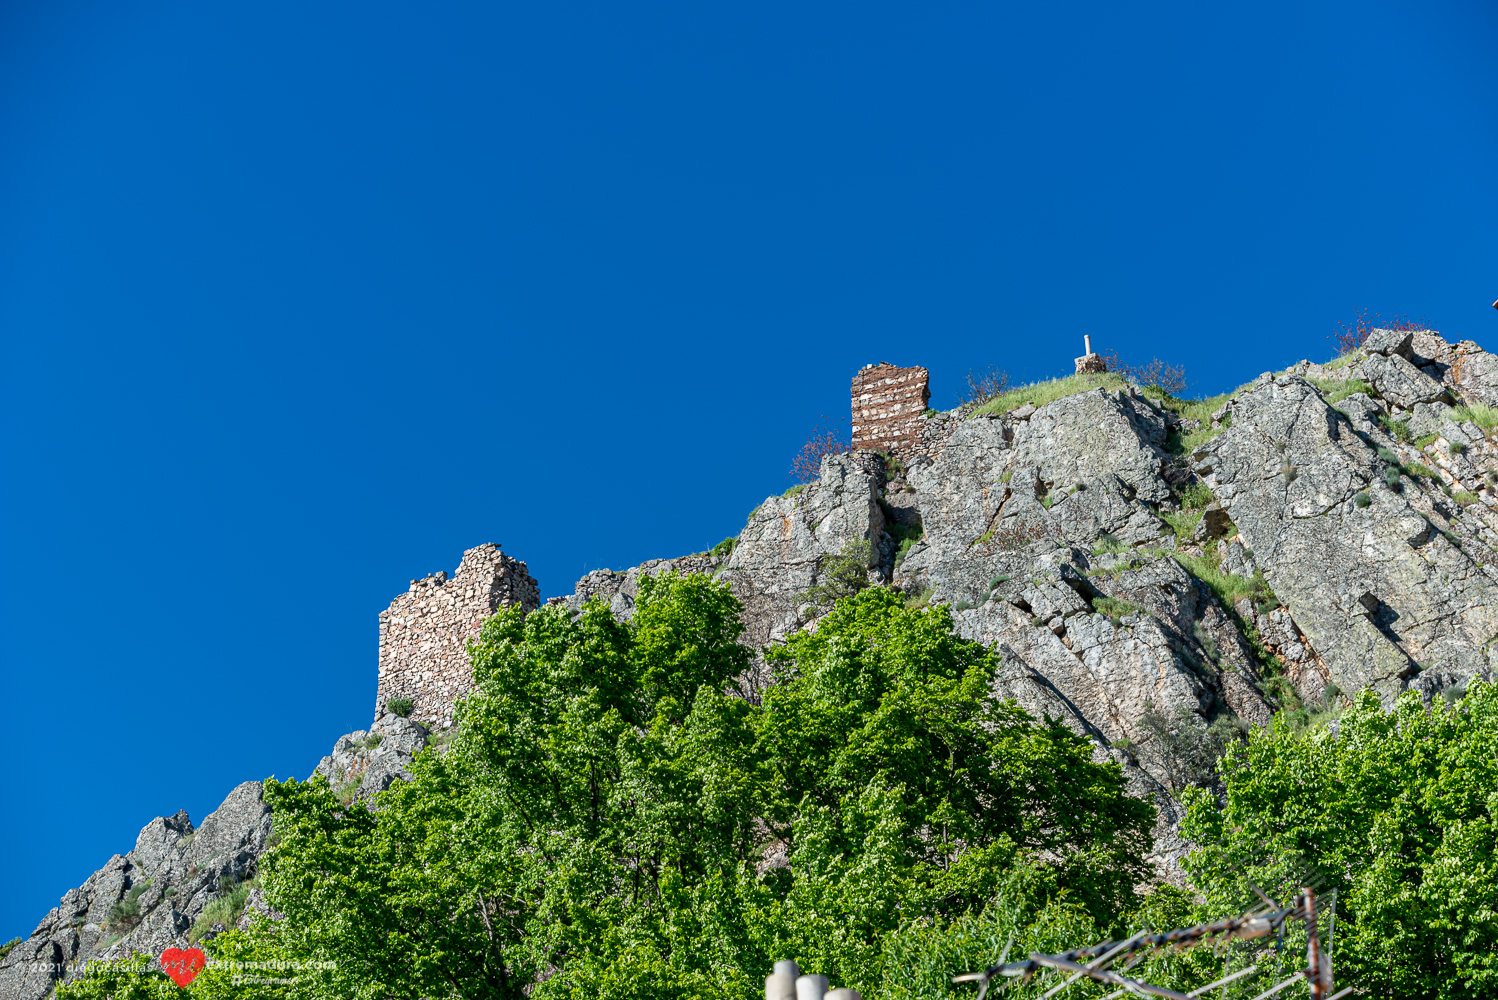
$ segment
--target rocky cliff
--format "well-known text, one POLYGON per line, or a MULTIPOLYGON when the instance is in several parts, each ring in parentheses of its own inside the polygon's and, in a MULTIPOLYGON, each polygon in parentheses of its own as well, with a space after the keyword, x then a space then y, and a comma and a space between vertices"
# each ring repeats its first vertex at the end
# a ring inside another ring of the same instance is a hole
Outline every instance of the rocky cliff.
MULTIPOLYGON (((1160 807, 1156 849, 1166 878, 1183 848, 1175 834, 1177 776, 1162 771, 1149 718, 1259 725, 1297 701, 1324 708, 1363 688, 1389 698, 1410 686, 1437 698, 1493 671, 1498 654, 1498 445, 1498 359, 1467 340, 1453 345, 1431 332, 1374 331, 1363 349, 1328 365, 1303 363, 1258 377, 1203 412, 1111 377, 1070 383, 1072 394, 1018 390, 986 408, 929 415, 899 459, 868 452, 827 456, 816 481, 760 504, 726 554, 720 551, 587 574, 569 595, 550 599, 575 611, 596 598, 628 618, 641 576, 670 570, 710 573, 727 582, 743 604, 747 639, 758 647, 815 624, 827 596, 811 597, 852 556, 861 561, 866 584, 898 587, 912 603, 946 603, 963 635, 991 645, 1001 659, 994 694, 1063 720, 1126 769, 1134 792, 1160 807)), ((0 964, 0 1000, 41 998, 67 969, 91 958, 160 949, 215 930, 215 901, 239 897, 241 922, 265 904, 241 887, 273 833, 256 783, 245 783, 195 830, 184 813, 147 824, 134 846, 73 891, 0 964)), ((351 801, 387 787, 430 739, 426 727, 385 714, 368 731, 345 735, 318 767, 351 801)))

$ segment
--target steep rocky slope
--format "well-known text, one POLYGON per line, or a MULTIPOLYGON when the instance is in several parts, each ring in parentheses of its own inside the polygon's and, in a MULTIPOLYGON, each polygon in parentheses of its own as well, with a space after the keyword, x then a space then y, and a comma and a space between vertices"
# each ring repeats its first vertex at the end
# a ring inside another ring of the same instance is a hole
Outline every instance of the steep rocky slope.
MULTIPOLYGON (((1011 393, 1011 408, 932 415, 922 428, 920 445, 898 461, 868 452, 827 456, 816 481, 763 502, 727 552, 653 561, 622 572, 594 571, 556 602, 576 611, 593 598, 628 618, 642 576, 667 570, 711 573, 726 581, 743 604, 748 641, 759 647, 815 623, 826 604, 807 595, 829 579, 844 554, 865 551, 867 582, 902 589, 913 603, 947 603, 962 634, 994 647, 1001 661, 994 693, 1066 722, 1127 771, 1132 791, 1160 807, 1156 849, 1167 878, 1183 847, 1175 835, 1177 778, 1161 771, 1146 716, 1261 725, 1296 699, 1321 707, 1369 687, 1387 698, 1410 686, 1434 698, 1492 673, 1498 653, 1498 421, 1498 359, 1469 341, 1451 345, 1435 334, 1375 331, 1362 351, 1326 366, 1308 363, 1258 377, 1205 414, 1113 381, 1036 406, 1011 393)), ((182 944, 209 905, 251 874, 271 832, 257 783, 246 783, 195 831, 184 814, 150 823, 132 848, 69 894, 0 965, 0 1000, 42 997, 65 964, 182 944)), ((319 766, 352 801, 388 786, 429 739, 423 726, 386 715, 371 730, 344 736, 319 766)), ((767 679, 758 673, 746 679, 751 696, 767 679)), ((265 908, 252 891, 247 912, 265 908)))

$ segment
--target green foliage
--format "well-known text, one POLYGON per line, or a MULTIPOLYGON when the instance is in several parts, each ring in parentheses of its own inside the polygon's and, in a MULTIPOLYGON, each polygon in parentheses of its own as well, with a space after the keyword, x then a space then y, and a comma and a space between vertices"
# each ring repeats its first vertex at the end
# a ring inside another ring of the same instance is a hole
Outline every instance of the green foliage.
POLYGON ((819 563, 817 578, 820 582, 800 595, 802 600, 818 605, 830 605, 840 598, 857 593, 870 585, 867 574, 874 561, 872 547, 866 539, 850 543, 839 555, 822 557, 819 563))
POLYGON ((1169 716, 1150 702, 1141 718, 1139 725, 1145 736, 1134 749, 1140 766, 1177 795, 1189 787, 1211 787, 1215 784, 1217 763, 1228 747, 1243 737, 1246 728, 1229 716, 1220 716, 1210 723, 1185 706, 1178 706, 1169 716))
POLYGON ((0 960, 3 960, 13 948, 22 943, 22 938, 16 937, 0 946, 0 960))
POLYGON ((1335 961, 1338 987, 1355 986, 1370 996, 1447 1000, 1491 996, 1498 990, 1498 867, 1493 848, 1498 832, 1492 805, 1498 795, 1498 689, 1476 682, 1458 703, 1424 706, 1416 693, 1407 691, 1387 713, 1373 694, 1365 692, 1341 715, 1335 735, 1323 726, 1297 731, 1282 721, 1254 733, 1222 761, 1223 798, 1190 791, 1183 834, 1199 845, 1185 863, 1209 913, 1226 914, 1254 899, 1249 883, 1287 896, 1310 869, 1323 879, 1322 894, 1337 889, 1335 961))
MULTIPOLYGON (((445 753, 424 752, 412 763, 412 779, 379 794, 375 811, 340 803, 325 778, 265 782, 281 841, 259 859, 267 902, 286 916, 205 941, 213 960, 293 962, 275 995, 322 1000, 395 996, 686 998, 751 999, 773 960, 789 956, 871 997, 957 997, 949 976, 992 960, 1012 934, 1022 946, 1051 949, 1123 930, 1145 879, 1153 807, 1127 796, 1118 766, 1092 763, 1092 746, 1058 722, 1038 722, 989 695, 997 660, 985 647, 956 636, 948 608, 906 609, 899 594, 877 586, 840 600, 812 634, 800 633, 765 654, 776 679, 758 706, 724 691, 750 664, 736 602, 726 587, 707 578, 666 575, 642 579, 634 617, 622 623, 595 601, 575 621, 563 609, 505 609, 485 623, 471 649, 476 688, 458 706, 458 731, 445 753)), ((144 961, 63 987, 61 998, 163 997, 176 988, 144 961)), ((265 995, 211 964, 188 991, 207 1000, 265 995)))
POLYGON ((1239 390, 1199 400, 1183 400, 1171 397, 1157 399, 1161 406, 1178 414, 1184 419, 1197 421, 1200 425, 1199 429, 1183 436, 1173 429, 1168 436, 1166 450, 1175 455, 1188 455, 1201 445, 1214 438, 1231 426, 1231 414, 1226 414, 1218 427, 1211 426, 1211 415, 1224 406, 1239 390))
POLYGON ((1176 553, 1175 558, 1189 571, 1208 585, 1224 605, 1230 609, 1238 601, 1246 596, 1265 609, 1271 609, 1279 603, 1261 572, 1256 572, 1252 579, 1222 571, 1214 553, 1199 557, 1176 553))
POLYGON ((1455 407, 1452 414, 1452 419, 1458 422, 1469 421, 1479 427, 1488 436, 1498 425, 1498 407, 1479 403, 1472 403, 1455 407))
POLYGON ((371 750, 375 748, 382 742, 383 734, 379 733, 368 733, 362 742, 365 749, 371 750))
POLYGON ((1131 551, 1132 547, 1121 541, 1111 534, 1107 533, 1101 535, 1091 550, 1091 555, 1119 554, 1131 551))
POLYGON ((1160 513, 1160 517, 1170 526, 1178 539, 1184 541, 1192 539, 1204 513, 1199 510, 1184 510, 1177 512, 1165 511, 1160 513))
POLYGON ((710 549, 708 554, 715 558, 727 558, 732 552, 736 543, 736 538, 731 536, 724 539, 710 549))
POLYGON ((1411 442, 1414 436, 1407 420, 1396 420, 1385 413, 1380 413, 1377 418, 1378 422, 1390 436, 1401 442, 1411 442))
POLYGON ((1412 443, 1415 447, 1423 450, 1434 444, 1438 437, 1436 434, 1427 434, 1414 439, 1412 443))
POLYGON ((139 898, 152 883, 148 877, 133 885, 123 898, 112 906, 106 922, 111 930, 127 930, 134 927, 139 922, 140 916, 139 898))
POLYGON ((1095 388, 1120 389, 1127 385, 1125 379, 1114 373, 1072 375, 1022 386, 1000 393, 974 409, 973 415, 1006 413, 1028 403, 1040 407, 1057 399, 1087 391, 1095 388))
POLYGON ((1433 480, 1439 482, 1439 474, 1428 466, 1421 463, 1412 462, 1404 464, 1403 469, 1405 473, 1413 478, 1417 477, 1421 477, 1433 480))
POLYGON ((889 533, 898 543, 893 565, 898 566, 902 563, 912 547, 923 537, 924 530, 923 524, 907 525, 893 523, 888 526, 889 533))
POLYGON ((1371 503, 1371 496, 1365 492, 1359 492, 1353 498, 1354 505, 1360 508, 1367 508, 1371 503))
POLYGON ((1137 613, 1139 609, 1136 605, 1121 599, 1102 596, 1098 596, 1091 601, 1094 612, 1105 615, 1116 621, 1123 616, 1137 613))
POLYGON ((220 895, 208 903, 187 933, 188 940, 196 944, 218 923, 227 928, 232 928, 241 915, 246 900, 254 886, 253 880, 242 883, 235 883, 231 880, 226 880, 220 887, 220 895))
POLYGON ((1183 508, 1190 510, 1196 510, 1205 508, 1215 499, 1210 489, 1205 483, 1197 482, 1184 488, 1180 493, 1180 501, 1183 508))
POLYGON ((1316 387, 1328 404, 1334 405, 1339 402, 1354 394, 1361 393, 1371 396, 1373 391, 1371 386, 1362 380, 1358 379, 1337 380, 1311 377, 1306 379, 1316 387))
POLYGON ((808 483, 800 483, 790 487, 782 494, 782 498, 787 498, 792 497, 804 491, 807 487, 808 483))
POLYGON ((184 994, 157 965, 153 956, 138 954, 122 961, 91 963, 85 975, 72 982, 58 984, 54 994, 57 1000, 176 1000, 184 994))
POLYGON ((1394 466, 1385 467, 1384 474, 1384 480, 1387 486, 1392 489, 1398 489, 1401 484, 1401 478, 1399 468, 1394 466))
POLYGON ((1466 491, 1457 490, 1452 493, 1452 499, 1462 506, 1466 507, 1480 502, 1480 498, 1476 494, 1466 491))
POLYGON ((397 697, 386 700, 386 711, 392 714, 402 717, 409 717, 414 708, 414 704, 412 699, 404 697, 397 697))

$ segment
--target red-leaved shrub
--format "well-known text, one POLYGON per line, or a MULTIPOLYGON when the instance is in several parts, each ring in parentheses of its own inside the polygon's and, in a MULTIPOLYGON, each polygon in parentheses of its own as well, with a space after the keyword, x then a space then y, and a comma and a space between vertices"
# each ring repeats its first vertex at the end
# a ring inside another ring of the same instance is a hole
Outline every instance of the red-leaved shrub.
POLYGON ((821 424, 798 452, 792 463, 791 472, 798 483, 808 483, 819 475, 821 462, 825 455, 839 454, 849 451, 851 447, 845 435, 838 430, 821 424))
POLYGON ((1388 320, 1382 319, 1379 314, 1370 314, 1366 308, 1359 311, 1352 324, 1339 322, 1337 332, 1328 339, 1332 339, 1339 357, 1360 349, 1372 330, 1378 328, 1388 329, 1396 331, 1429 331, 1433 329, 1425 322, 1409 320, 1407 316, 1395 316, 1388 320))

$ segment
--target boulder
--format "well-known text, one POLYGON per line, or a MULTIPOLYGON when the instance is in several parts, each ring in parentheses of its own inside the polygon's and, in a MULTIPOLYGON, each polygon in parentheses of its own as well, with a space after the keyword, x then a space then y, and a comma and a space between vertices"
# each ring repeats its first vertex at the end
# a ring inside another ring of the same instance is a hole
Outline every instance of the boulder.
POLYGON ((1382 328, 1371 330, 1363 344, 1364 351, 1371 356, 1375 354, 1384 356, 1397 355, 1408 359, 1412 358, 1412 348, 1413 334, 1409 331, 1398 331, 1382 328))
POLYGON ((1412 409, 1416 404, 1437 402, 1447 396, 1446 388, 1403 357, 1396 354, 1391 356, 1372 355, 1362 363, 1363 374, 1383 399, 1402 409, 1412 409))

